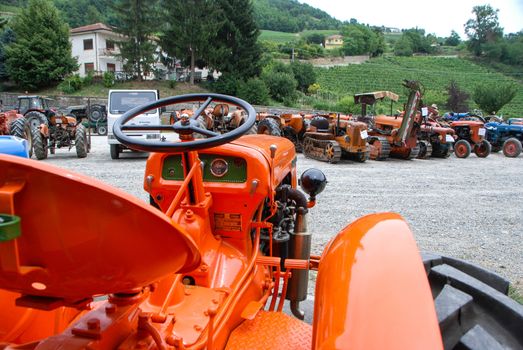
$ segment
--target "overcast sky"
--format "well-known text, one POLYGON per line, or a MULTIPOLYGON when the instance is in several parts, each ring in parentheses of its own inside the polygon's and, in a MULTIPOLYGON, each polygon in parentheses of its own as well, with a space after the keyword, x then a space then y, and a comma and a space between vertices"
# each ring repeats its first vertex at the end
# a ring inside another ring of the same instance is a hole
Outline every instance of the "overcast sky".
MULTIPOLYGON (((426 34, 433 33, 441 37, 448 37, 453 29, 465 40, 464 25, 468 19, 473 18, 472 10, 474 6, 488 4, 488 2, 479 0, 370 0, 361 1, 335 0, 298 0, 302 2, 323 10, 339 20, 349 20, 354 17, 360 23, 374 25, 381 25, 403 29, 407 29, 416 27, 425 29, 426 34)), ((505 34, 518 32, 523 30, 523 0, 498 0, 489 2, 494 9, 499 9, 498 16, 500 24, 504 29, 505 34)))

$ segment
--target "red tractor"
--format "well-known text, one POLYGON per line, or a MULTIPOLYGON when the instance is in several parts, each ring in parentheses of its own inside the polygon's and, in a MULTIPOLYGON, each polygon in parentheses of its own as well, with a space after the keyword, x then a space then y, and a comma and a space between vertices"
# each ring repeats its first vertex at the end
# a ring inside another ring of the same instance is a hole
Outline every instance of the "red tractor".
POLYGON ((392 213, 369 214, 344 227, 326 246, 322 256, 311 255, 312 233, 306 221, 327 181, 322 171, 312 168, 301 173, 300 182, 305 193, 299 191, 294 146, 288 139, 266 135, 243 135, 255 125, 255 109, 241 99, 215 94, 194 94, 161 99, 131 110, 114 123, 114 136, 128 147, 149 153, 144 176, 144 189, 149 193, 156 208, 99 181, 43 163, 0 154, 0 314, 0 347, 4 350, 89 349, 94 350, 171 349, 414 349, 473 348, 479 344, 491 349, 523 347, 523 307, 505 295, 509 284, 495 275, 464 262, 435 255, 420 255, 411 231, 402 216, 392 213), (213 101, 239 106, 247 113, 246 123, 224 134, 202 128, 196 117, 213 101), (131 125, 127 122, 144 112, 173 104, 183 104, 200 101, 201 105, 192 118, 184 115, 172 125, 131 125), (154 129, 179 133, 181 142, 174 143, 132 138, 124 132, 154 129), (310 270, 317 271, 312 324, 303 322, 310 270), (282 312, 287 302, 292 314, 282 312), (195 140, 195 133, 208 137, 195 140))
POLYGON ((19 137, 28 140, 29 157, 32 153, 32 137, 30 128, 29 124, 25 118, 14 110, 8 111, 0 111, 0 135, 10 135, 19 137))
POLYGON ((473 150, 477 157, 484 158, 488 156, 491 152, 491 144, 485 139, 486 131, 483 122, 472 120, 461 120, 452 122, 450 125, 454 130, 457 137, 457 141, 454 145, 454 152, 457 158, 467 158, 473 150))

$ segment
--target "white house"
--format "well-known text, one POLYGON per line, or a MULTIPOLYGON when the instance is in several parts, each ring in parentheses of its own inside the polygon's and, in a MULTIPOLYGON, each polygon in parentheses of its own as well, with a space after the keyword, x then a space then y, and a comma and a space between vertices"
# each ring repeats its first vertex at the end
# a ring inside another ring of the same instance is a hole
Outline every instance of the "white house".
POLYGON ((70 39, 72 46, 72 56, 77 58, 80 65, 78 73, 83 77, 91 70, 94 74, 100 74, 107 71, 116 72, 121 72, 123 69, 122 61, 115 55, 119 53, 117 41, 121 41, 122 36, 114 31, 112 28, 102 23, 97 23, 89 25, 70 29, 70 39))

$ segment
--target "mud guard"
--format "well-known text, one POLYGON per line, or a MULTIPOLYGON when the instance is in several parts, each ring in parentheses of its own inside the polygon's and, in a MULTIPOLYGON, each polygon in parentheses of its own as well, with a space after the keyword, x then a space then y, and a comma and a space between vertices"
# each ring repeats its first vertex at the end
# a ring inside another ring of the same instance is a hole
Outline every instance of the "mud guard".
POLYGON ((321 257, 316 285, 313 327, 313 349, 442 349, 443 347, 433 300, 422 261, 411 231, 405 221, 400 215, 392 213, 371 214, 357 220, 345 228, 333 239, 329 242, 321 257))

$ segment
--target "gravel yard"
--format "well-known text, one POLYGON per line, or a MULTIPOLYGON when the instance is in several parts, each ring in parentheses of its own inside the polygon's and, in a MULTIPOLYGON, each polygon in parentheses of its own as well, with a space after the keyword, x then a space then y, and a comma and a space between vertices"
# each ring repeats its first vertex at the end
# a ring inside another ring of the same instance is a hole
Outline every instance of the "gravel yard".
MULTIPOLYGON (((313 254, 319 254, 329 239, 354 219, 367 214, 385 211, 398 212, 408 221, 413 231, 420 250, 434 252, 471 261, 496 272, 509 279, 519 292, 523 294, 523 187, 520 180, 523 174, 523 156, 514 159, 505 157, 500 153, 481 159, 472 154, 468 159, 459 159, 453 156, 446 160, 438 159, 405 161, 392 159, 381 162, 371 161, 361 164, 346 160, 338 164, 328 164, 298 156, 298 173, 310 167, 320 168, 325 174, 329 182, 325 191, 319 196, 316 207, 312 209, 309 218, 309 229, 314 233, 313 254)), ((84 159, 78 159, 74 150, 59 150, 48 158, 45 162, 91 176, 130 193, 147 202, 148 196, 141 187, 147 154, 135 153, 123 153, 120 160, 111 160, 106 137, 93 136, 91 153, 84 159)))

